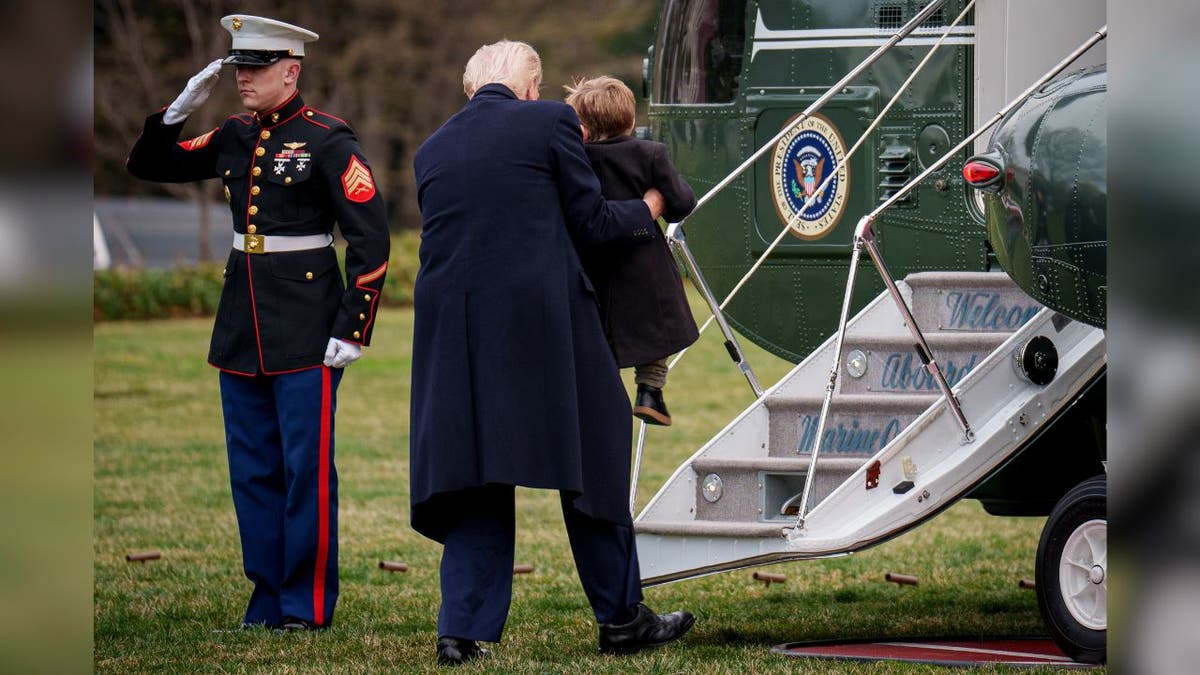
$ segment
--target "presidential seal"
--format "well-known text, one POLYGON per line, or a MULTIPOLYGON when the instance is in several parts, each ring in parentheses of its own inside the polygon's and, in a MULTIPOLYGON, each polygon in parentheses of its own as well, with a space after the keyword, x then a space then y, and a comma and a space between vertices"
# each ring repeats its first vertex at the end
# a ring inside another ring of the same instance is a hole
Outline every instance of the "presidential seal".
POLYGON ((792 233, 802 239, 819 239, 827 235, 837 223, 846 207, 848 188, 848 169, 844 164, 846 150, 840 134, 828 119, 820 115, 812 115, 790 130, 777 143, 772 153, 771 164, 772 193, 777 211, 784 223, 792 223, 792 233), (818 188, 829 178, 835 167, 839 167, 827 186, 818 194, 818 188), (793 217, 811 200, 810 204, 794 222, 793 217))

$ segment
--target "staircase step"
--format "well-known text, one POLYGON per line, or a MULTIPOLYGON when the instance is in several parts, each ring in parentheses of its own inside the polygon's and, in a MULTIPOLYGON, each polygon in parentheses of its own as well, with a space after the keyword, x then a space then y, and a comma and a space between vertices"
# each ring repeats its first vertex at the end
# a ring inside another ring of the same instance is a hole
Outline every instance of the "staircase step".
MULTIPOLYGON (((940 397, 936 394, 917 393, 904 395, 876 393, 870 395, 836 394, 831 401, 829 417, 825 426, 821 457, 869 457, 877 452, 940 397)), ((821 396, 770 397, 764 402, 769 411, 768 454, 773 457, 806 457, 813 447, 823 400, 821 396)))
MULTIPOLYGON (((697 476, 696 520, 753 522, 786 520, 790 516, 783 512, 785 504, 798 503, 797 498, 803 493, 810 457, 757 457, 753 458, 700 458, 691 465, 697 476), (712 483, 719 480, 720 491, 709 490, 712 483)), ((866 458, 819 457, 809 503, 816 504, 862 466, 866 458)))
MULTIPOLYGON (((845 343, 841 368, 838 377, 838 392, 844 394, 888 393, 893 394, 940 394, 936 381, 925 369, 909 335, 902 340, 891 336, 857 340, 845 343), (854 377, 849 366, 854 361, 866 364, 859 377, 854 377)), ((937 333, 925 333, 926 340, 948 383, 952 387, 1007 339, 1009 333, 974 332, 957 334, 937 333)))
POLYGON ((795 521, 794 517, 788 522, 758 522, 754 523, 697 521, 655 521, 634 523, 637 534, 654 534, 668 536, 692 536, 742 538, 774 538, 784 536, 784 527, 795 521))
POLYGON ((904 280, 912 290, 912 311, 923 331, 954 331, 1011 333, 1031 318, 1042 306, 1023 292, 1006 275, 997 273, 928 272, 908 275, 904 280))
MULTIPOLYGON (((703 477, 705 473, 742 471, 746 472, 755 471, 806 473, 811 459, 806 455, 795 457, 712 458, 708 457, 698 458, 692 465, 697 474, 703 477)), ((818 457, 818 471, 824 468, 832 470, 857 469, 863 462, 863 458, 828 457, 822 455, 818 457)))

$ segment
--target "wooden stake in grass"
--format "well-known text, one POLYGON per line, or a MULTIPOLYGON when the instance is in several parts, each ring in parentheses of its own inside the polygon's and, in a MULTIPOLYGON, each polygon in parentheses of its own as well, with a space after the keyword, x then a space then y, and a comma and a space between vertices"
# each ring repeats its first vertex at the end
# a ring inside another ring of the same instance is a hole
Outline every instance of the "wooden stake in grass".
POLYGON ((379 568, 390 572, 407 572, 408 568, 407 564, 402 562, 384 561, 379 562, 379 568))
POLYGON ((898 585, 912 585, 916 586, 919 582, 917 576, 889 572, 885 574, 885 581, 896 583, 898 585))
POLYGON ((513 571, 514 574, 531 574, 534 570, 534 566, 529 564, 518 564, 514 566, 513 571))
POLYGON ((127 554, 125 558, 127 562, 143 562, 160 559, 162 554, 158 551, 145 551, 147 552, 142 552, 127 554))
POLYGON ((751 575, 754 580, 763 581, 765 587, 769 587, 771 583, 782 583, 786 582, 786 576, 782 574, 762 572, 755 572, 751 575))
POLYGON ((1022 578, 1018 584, 1019 588, 1026 589, 1036 589, 1036 584, 1034 580, 1022 578))

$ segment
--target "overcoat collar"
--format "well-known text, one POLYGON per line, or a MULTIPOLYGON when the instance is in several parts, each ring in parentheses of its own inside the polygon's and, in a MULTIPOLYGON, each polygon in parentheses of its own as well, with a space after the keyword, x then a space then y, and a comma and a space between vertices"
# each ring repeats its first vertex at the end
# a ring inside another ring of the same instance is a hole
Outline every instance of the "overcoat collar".
POLYGON ((478 89, 472 99, 473 100, 480 97, 489 98, 506 98, 514 100, 518 98, 514 92, 506 85, 498 83, 490 83, 478 89))
POLYGON ((614 145, 633 140, 633 136, 621 135, 597 141, 589 141, 587 145, 614 145))

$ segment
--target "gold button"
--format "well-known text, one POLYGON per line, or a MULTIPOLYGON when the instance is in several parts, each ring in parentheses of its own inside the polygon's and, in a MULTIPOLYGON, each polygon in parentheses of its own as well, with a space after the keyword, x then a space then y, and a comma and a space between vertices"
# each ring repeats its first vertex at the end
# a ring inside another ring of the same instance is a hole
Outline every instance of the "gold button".
POLYGON ((365 301, 370 302, 371 300, 371 296, 368 294, 366 294, 363 296, 365 301))
POLYGON ((364 313, 360 313, 359 317, 361 321, 366 319, 366 315, 364 313))
POLYGON ((258 212, 258 207, 255 205, 251 205, 248 210, 248 213, 252 216, 257 214, 258 212))
POLYGON ((273 123, 274 122, 278 122, 280 116, 279 113, 273 113, 271 117, 273 123))
POLYGON ((361 334, 358 330, 353 333, 353 337, 357 339, 359 339, 361 338, 361 334))
POLYGON ((284 179, 285 184, 290 184, 292 181, 292 177, 288 176, 284 179))
POLYGON ((230 169, 226 169, 224 172, 224 176, 228 176, 231 174, 231 170, 230 169))
POLYGON ((314 115, 313 111, 309 110, 310 111, 306 111, 305 114, 306 116, 311 117, 314 115))
POLYGON ((305 273, 305 277, 308 281, 309 280, 313 279, 313 275, 314 276, 312 272, 307 272, 305 273))
POLYGON ((260 146, 260 147, 256 148, 255 152, 256 156, 261 157, 266 153, 264 152, 266 152, 264 148, 260 146))
POLYGON ((255 234, 257 230, 256 225, 252 224, 250 224, 247 228, 247 232, 250 234, 255 234))
POLYGON ((227 268, 223 268, 223 275, 226 274, 227 274, 227 268))
POLYGON ((252 175, 256 177, 261 175, 262 171, 262 167, 255 166, 252 171, 252 175))
POLYGON ((270 138, 271 134, 269 130, 263 130, 260 134, 260 138, 264 140, 266 140, 270 138))
POLYGON ((256 196, 261 192, 261 188, 258 186, 253 186, 251 190, 251 194, 255 196, 256 196))

